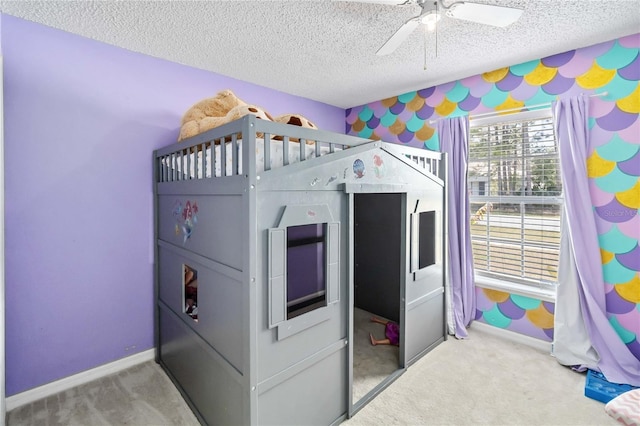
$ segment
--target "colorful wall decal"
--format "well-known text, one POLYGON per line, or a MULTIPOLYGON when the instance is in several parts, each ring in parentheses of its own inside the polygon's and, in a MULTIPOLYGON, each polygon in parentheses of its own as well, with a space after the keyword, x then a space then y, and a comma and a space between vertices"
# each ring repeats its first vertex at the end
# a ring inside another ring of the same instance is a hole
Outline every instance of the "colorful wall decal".
POLYGON ((385 168, 383 159, 378 155, 377 154, 373 156, 373 164, 374 172, 377 178, 383 178, 385 175, 385 168))
POLYGON ((475 319, 499 328, 507 329, 546 341, 553 341, 553 324, 554 304, 527 297, 511 294, 506 292, 476 287, 477 306, 475 319))
POLYGON ((326 186, 335 181, 338 179, 338 174, 336 173, 330 176, 325 184, 325 186, 326 186))
POLYGON ((356 159, 353 164, 353 170, 356 179, 359 179, 365 176, 365 166, 364 162, 360 159, 356 159))
POLYGON ((175 222, 175 226, 174 231, 176 235, 182 234, 183 238, 183 244, 186 244, 187 241, 191 236, 197 223, 197 214, 199 209, 196 201, 188 201, 184 202, 181 200, 175 200, 172 211, 175 222))
MULTIPOLYGON (((514 108, 535 109, 541 104, 583 93, 600 95, 590 99, 590 150, 587 164, 591 195, 602 257, 607 311, 612 326, 634 355, 640 360, 640 76, 640 33, 623 38, 503 68, 349 109, 346 113, 346 130, 348 134, 434 150, 440 148, 435 122, 439 118, 478 114, 514 108)), ((478 307, 477 320, 546 340, 553 337, 553 304, 537 301, 537 306, 531 307, 517 296, 478 288, 476 293, 478 307)))

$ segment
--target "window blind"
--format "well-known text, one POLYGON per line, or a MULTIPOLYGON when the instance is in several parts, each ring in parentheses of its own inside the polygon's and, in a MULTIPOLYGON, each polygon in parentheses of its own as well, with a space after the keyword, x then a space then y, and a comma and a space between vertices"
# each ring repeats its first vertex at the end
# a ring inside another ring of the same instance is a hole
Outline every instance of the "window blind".
POLYGON ((558 152, 550 109, 531 113, 514 114, 507 117, 495 117, 471 122, 467 180, 470 195, 471 221, 471 235, 475 270, 480 274, 531 285, 543 287, 556 284, 561 226, 562 192, 558 152))

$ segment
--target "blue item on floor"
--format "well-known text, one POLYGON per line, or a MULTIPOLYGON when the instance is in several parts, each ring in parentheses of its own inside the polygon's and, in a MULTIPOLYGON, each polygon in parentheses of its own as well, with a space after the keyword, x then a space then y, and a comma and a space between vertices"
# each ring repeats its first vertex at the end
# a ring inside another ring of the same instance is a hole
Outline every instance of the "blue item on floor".
POLYGON ((606 404, 608 402, 619 395, 630 390, 636 389, 636 387, 626 384, 618 384, 607 381, 604 375, 599 372, 588 370, 586 378, 584 395, 588 397, 597 400, 606 404))

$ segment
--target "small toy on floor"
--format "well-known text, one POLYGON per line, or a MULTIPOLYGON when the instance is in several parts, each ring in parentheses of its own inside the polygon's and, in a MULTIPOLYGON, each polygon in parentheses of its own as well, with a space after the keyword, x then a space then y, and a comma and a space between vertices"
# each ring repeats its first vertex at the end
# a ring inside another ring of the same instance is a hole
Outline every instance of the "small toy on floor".
POLYGON ((602 373, 589 369, 587 372, 585 384, 584 395, 587 397, 597 400, 606 404, 611 400, 623 393, 637 388, 634 386, 627 384, 620 384, 609 382, 602 373))
POLYGON ((398 324, 392 321, 381 319, 376 317, 372 317, 371 322, 379 323, 380 324, 385 325, 385 339, 375 339, 370 332, 370 340, 372 345, 392 345, 399 346, 399 328, 398 324))

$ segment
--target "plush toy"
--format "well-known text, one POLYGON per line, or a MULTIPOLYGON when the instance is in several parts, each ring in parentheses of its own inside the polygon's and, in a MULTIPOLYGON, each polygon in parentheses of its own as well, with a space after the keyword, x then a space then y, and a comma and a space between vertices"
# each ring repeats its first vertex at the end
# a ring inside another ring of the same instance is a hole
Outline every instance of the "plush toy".
MULTIPOLYGON (((313 129, 317 129, 316 125, 303 116, 298 114, 283 114, 275 117, 273 121, 285 124, 287 124, 313 129)), ((293 142, 299 142, 299 138, 290 138, 289 140, 293 142)), ((313 145, 316 141, 308 140, 305 142, 310 145, 313 145)), ((274 139, 279 140, 283 140, 283 136, 275 136, 274 139)))
MULTIPOLYGON (((238 119, 246 115, 250 114, 254 115, 258 119, 273 121, 273 119, 270 114, 261 108, 255 105, 238 105, 230 111, 226 116, 226 122, 230 122, 238 119)), ((256 132, 256 137, 261 138, 265 135, 261 132, 256 132)), ((240 132, 237 137, 242 139, 242 135, 240 132)), ((231 140, 228 137, 227 141, 231 140)))
POLYGON ((191 137, 229 122, 227 115, 232 109, 239 106, 248 105, 244 101, 240 99, 230 90, 223 90, 212 97, 201 100, 188 109, 181 119, 181 127, 178 141, 191 137))
MULTIPOLYGON (((313 129, 317 129, 316 125, 301 115, 295 114, 284 114, 274 118, 266 111, 255 105, 250 105, 240 99, 230 90, 223 90, 213 97, 204 99, 193 105, 183 116, 178 141, 188 138, 228 123, 249 114, 253 114, 259 119, 273 121, 313 129)), ((283 136, 274 136, 274 140, 283 140, 283 136)), ((289 138, 293 142, 299 142, 299 138, 289 138)), ((307 144, 314 144, 314 141, 307 140, 307 144)), ((263 137, 262 133, 257 133, 256 137, 263 137)))
POLYGON ((255 115, 259 119, 263 119, 269 121, 274 121, 270 114, 261 108, 255 105, 238 105, 229 111, 226 116, 227 122, 231 122, 232 121, 240 118, 246 115, 251 114, 255 115))

